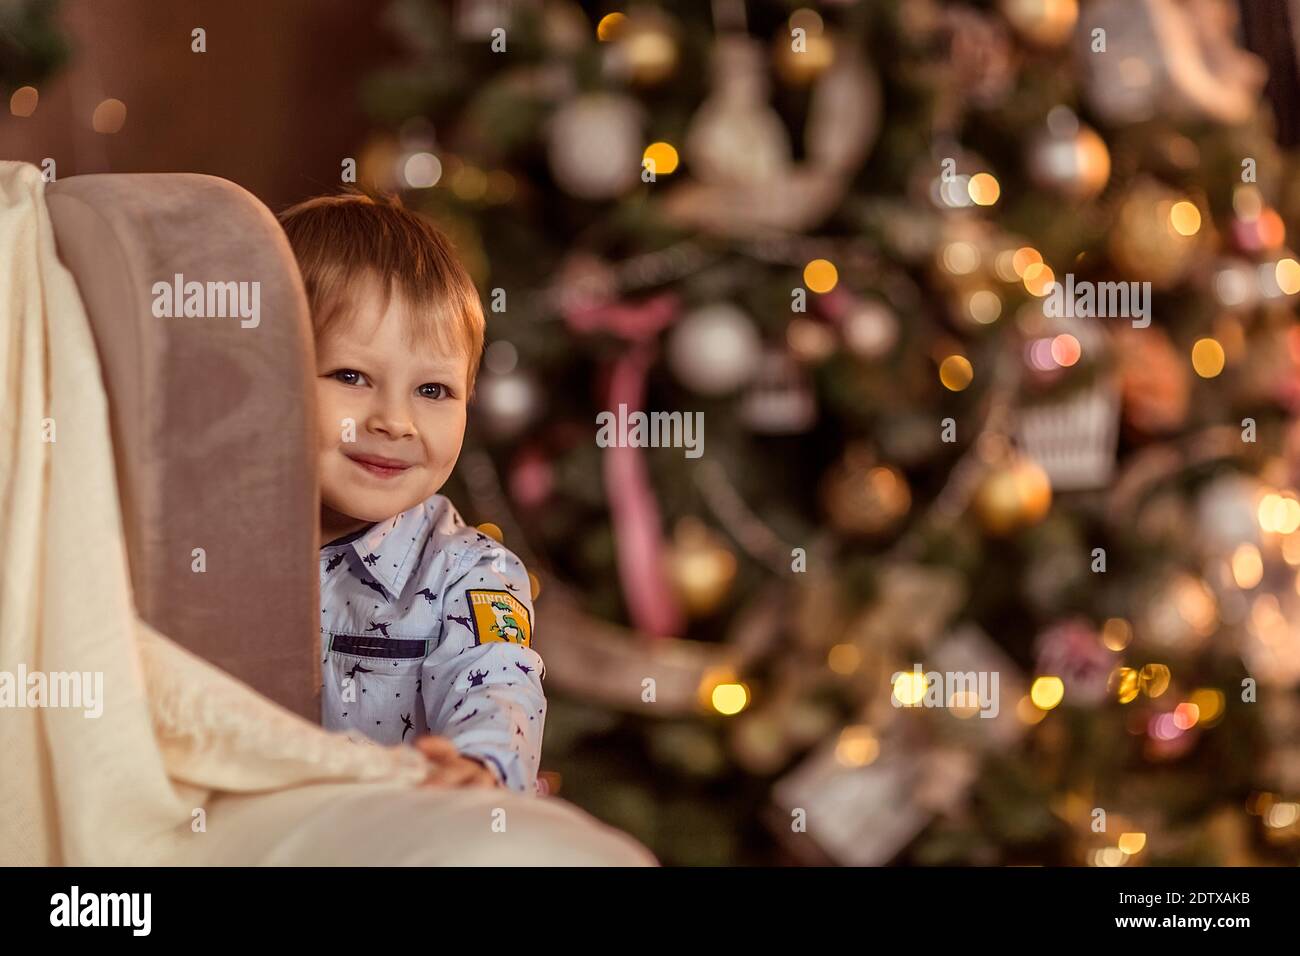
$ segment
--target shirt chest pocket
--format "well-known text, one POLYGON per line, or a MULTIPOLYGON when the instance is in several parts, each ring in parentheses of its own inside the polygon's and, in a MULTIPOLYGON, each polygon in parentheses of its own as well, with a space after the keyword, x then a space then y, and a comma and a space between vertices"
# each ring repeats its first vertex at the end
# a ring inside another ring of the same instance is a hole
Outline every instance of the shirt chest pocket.
POLYGON ((369 679, 388 679, 413 680, 419 676, 422 663, 430 648, 430 641, 414 639, 390 638, 374 635, 331 634, 329 651, 342 678, 350 678, 362 684, 369 679))

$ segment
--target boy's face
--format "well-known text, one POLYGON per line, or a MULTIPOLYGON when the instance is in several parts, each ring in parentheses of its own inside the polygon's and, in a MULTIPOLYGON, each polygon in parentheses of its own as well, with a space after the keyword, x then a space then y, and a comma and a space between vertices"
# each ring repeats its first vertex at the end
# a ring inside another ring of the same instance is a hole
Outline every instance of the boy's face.
POLYGON ((358 299, 357 311, 316 341, 319 469, 322 507, 322 543, 396 515, 435 494, 448 478, 460 453, 466 424, 468 357, 463 351, 450 354, 408 344, 405 335, 404 303, 395 291, 385 310, 379 289, 370 283, 358 299), (347 419, 354 421, 355 441, 346 441, 347 419))

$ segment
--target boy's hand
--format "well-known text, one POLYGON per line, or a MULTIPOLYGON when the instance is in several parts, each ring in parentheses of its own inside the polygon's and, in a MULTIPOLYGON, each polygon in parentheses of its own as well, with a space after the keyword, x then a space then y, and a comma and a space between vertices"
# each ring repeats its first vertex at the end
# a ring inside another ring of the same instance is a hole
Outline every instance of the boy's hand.
POLYGON ((445 737, 430 735, 416 739, 414 746, 435 766, 426 779, 424 786, 455 787, 484 787, 493 788, 501 786, 497 777, 488 767, 474 759, 462 756, 452 742, 445 737))

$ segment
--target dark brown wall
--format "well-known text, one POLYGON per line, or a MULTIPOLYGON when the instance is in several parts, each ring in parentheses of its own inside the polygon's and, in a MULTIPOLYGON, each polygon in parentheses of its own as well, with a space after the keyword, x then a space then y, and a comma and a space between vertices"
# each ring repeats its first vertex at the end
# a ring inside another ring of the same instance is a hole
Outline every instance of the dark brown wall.
POLYGON ((7 90, 0 106, 0 158, 35 162, 54 157, 60 178, 89 172, 186 171, 218 175, 240 183, 276 209, 303 197, 338 187, 341 158, 356 155, 369 127, 356 99, 360 77, 390 54, 391 43, 378 26, 386 2, 374 0, 64 0, 61 17, 74 50, 69 65, 40 87, 39 107, 29 119, 10 116, 7 90), (109 135, 92 132, 90 119, 97 103, 110 96, 125 102, 128 116, 120 132, 109 135), (191 53, 191 29, 207 29, 207 53, 191 53))

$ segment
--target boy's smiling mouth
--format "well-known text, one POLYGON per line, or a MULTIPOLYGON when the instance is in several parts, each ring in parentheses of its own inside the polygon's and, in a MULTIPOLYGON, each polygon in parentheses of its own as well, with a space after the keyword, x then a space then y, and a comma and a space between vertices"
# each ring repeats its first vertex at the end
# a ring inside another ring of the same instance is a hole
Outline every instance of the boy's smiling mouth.
POLYGON ((345 453, 345 456, 367 472, 381 478, 391 478, 402 474, 413 465, 410 463, 375 455, 345 453))

